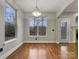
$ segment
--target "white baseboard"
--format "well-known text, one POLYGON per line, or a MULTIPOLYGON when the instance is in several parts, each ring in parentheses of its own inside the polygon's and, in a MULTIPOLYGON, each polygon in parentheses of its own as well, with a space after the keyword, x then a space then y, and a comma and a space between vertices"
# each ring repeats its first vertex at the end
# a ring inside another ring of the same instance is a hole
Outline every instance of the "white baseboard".
POLYGON ((76 42, 68 42, 71 43, 78 43, 76 42))
POLYGON ((24 43, 21 43, 9 51, 5 53, 5 54, 0 57, 0 59, 6 59, 6 57, 7 57, 11 54, 24 43))
POLYGON ((59 42, 51 41, 25 41, 22 43, 57 43, 59 42))
POLYGON ((62 41, 64 42, 58 42, 61 43, 77 43, 73 41, 66 42, 62 41))
POLYGON ((25 41, 22 43, 58 43, 56 44, 63 43, 77 43, 75 42, 62 42, 50 41, 25 41))

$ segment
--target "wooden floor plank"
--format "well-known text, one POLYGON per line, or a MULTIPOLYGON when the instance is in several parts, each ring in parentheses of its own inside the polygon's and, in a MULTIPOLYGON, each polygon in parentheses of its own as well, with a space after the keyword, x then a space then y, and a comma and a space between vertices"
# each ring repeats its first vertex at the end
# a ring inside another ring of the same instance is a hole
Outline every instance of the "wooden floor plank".
POLYGON ((78 59, 78 49, 77 44, 72 43, 68 44, 65 43, 61 44, 54 44, 56 43, 50 44, 41 44, 39 43, 35 44, 37 43, 34 44, 30 43, 32 44, 28 43, 30 44, 24 44, 13 53, 5 59, 78 59))

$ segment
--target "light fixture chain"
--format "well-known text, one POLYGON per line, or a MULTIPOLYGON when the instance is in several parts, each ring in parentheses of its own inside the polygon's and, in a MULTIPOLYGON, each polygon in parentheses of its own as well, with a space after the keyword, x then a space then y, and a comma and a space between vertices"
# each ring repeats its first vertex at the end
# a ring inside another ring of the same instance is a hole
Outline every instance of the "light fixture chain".
POLYGON ((37 5, 38 1, 36 0, 36 7, 37 9, 37 5))

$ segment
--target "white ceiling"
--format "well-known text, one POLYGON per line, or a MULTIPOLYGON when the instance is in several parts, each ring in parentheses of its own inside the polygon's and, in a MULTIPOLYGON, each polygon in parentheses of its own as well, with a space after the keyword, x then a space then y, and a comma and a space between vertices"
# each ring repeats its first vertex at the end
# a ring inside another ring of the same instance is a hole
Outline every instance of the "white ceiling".
POLYGON ((68 12, 77 13, 78 11, 78 0, 76 0, 72 2, 64 11, 64 12, 68 12))
MULTIPOLYGON (((65 5, 70 1, 72 0, 38 0, 38 5, 39 9, 43 12, 57 12, 65 5)), ((37 0, 15 0, 18 5, 26 12, 32 12, 35 8, 35 1, 37 0)))

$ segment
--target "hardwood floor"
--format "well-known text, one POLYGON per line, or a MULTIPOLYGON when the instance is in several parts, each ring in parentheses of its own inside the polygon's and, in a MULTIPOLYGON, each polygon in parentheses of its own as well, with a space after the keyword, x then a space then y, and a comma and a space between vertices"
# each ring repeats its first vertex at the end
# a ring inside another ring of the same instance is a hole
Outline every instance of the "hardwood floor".
POLYGON ((77 44, 72 43, 70 44, 65 44, 67 43, 62 44, 58 44, 52 43, 54 44, 24 44, 13 53, 8 57, 5 59, 78 59, 78 49, 77 44))

